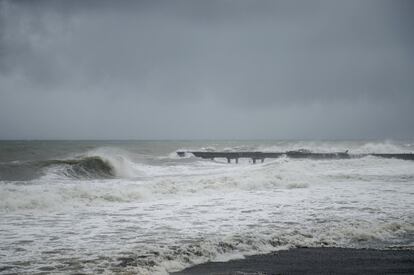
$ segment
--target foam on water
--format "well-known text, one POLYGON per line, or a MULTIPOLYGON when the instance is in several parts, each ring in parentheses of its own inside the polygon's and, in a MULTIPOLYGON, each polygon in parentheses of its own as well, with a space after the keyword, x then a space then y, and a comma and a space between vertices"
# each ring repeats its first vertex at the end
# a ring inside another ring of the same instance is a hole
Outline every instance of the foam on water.
MULTIPOLYGON (((81 272, 92 273, 115 273, 162 274, 207 261, 221 261, 298 246, 324 246, 377 248, 402 247, 411 250, 414 246, 414 213, 412 204, 414 193, 414 161, 370 157, 339 160, 318 160, 281 158, 254 165, 245 160, 238 164, 228 164, 223 161, 201 160, 193 157, 177 158, 168 155, 174 150, 167 147, 165 155, 138 154, 119 148, 105 146, 66 156, 60 164, 46 167, 43 176, 27 181, 4 181, 0 183, 0 267, 0 272, 32 273, 44 271, 60 274, 81 272), (64 172, 85 158, 97 158, 113 169, 113 176, 104 178, 74 177, 64 172)), ((335 148, 334 152, 350 144, 333 143, 319 146, 324 150, 335 148)), ((252 144, 230 146, 226 144, 221 148, 259 148, 252 144)), ((352 150, 368 150, 372 145, 354 144, 352 150)), ((295 147, 316 150, 311 145, 299 142, 295 147)), ((288 150, 290 143, 280 149, 288 150)))

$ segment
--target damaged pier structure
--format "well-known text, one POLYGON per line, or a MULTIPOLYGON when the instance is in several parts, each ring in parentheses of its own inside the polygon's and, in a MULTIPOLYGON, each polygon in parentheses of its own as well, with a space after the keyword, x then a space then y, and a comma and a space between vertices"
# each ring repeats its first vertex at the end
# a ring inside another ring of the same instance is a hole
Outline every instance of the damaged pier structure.
POLYGON ((275 152, 259 152, 255 151, 249 152, 233 152, 199 151, 177 151, 178 156, 184 157, 186 153, 190 153, 195 156, 205 159, 209 159, 213 160, 216 158, 222 158, 226 159, 229 164, 233 159, 237 164, 240 158, 247 158, 251 159, 254 164, 259 160, 263 163, 265 159, 274 158, 278 158, 284 156, 291 158, 325 159, 340 159, 357 158, 369 156, 379 157, 386 158, 392 158, 406 160, 414 160, 414 153, 395 153, 379 154, 375 153, 365 154, 349 154, 348 151, 344 152, 324 153, 315 153, 304 150, 297 150, 299 151, 275 152))

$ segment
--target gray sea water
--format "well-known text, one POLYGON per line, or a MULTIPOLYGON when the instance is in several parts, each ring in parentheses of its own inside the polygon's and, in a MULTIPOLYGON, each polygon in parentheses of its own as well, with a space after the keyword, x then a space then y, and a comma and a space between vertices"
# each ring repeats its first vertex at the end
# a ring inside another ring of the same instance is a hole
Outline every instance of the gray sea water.
POLYGON ((224 261, 249 255, 301 246, 320 247, 394 248, 414 249, 414 161, 371 157, 336 160, 291 159, 284 157, 254 164, 247 160, 229 164, 224 159, 206 160, 196 158, 189 153, 183 158, 177 157, 176 150, 212 150, 280 152, 303 149, 315 152, 386 153, 403 153, 414 152, 414 141, 0 141, 0 274, 19 273, 51 273, 55 274, 84 273, 88 274, 103 273, 164 274, 207 261, 224 261))

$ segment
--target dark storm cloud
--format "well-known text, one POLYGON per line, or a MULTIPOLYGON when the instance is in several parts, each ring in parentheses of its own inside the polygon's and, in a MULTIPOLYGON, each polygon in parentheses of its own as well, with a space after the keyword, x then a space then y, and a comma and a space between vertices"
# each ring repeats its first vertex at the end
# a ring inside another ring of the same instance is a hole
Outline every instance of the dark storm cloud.
POLYGON ((1 1, 0 9, 0 138, 362 138, 413 137, 414 127, 412 105, 414 101, 414 66, 413 5, 411 1, 50 1, 1 1))

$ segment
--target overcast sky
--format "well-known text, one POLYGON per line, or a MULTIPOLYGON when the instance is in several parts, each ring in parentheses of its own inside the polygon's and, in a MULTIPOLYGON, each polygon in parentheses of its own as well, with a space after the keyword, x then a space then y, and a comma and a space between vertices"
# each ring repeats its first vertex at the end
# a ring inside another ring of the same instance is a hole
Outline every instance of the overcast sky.
POLYGON ((199 1, 0 1, 0 139, 247 139, 281 139, 414 138, 414 1, 382 0, 348 1, 245 1, 241 0, 199 1))

